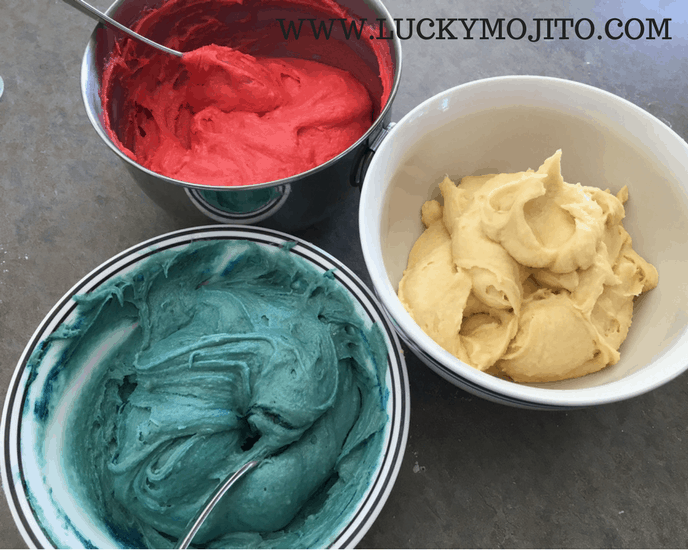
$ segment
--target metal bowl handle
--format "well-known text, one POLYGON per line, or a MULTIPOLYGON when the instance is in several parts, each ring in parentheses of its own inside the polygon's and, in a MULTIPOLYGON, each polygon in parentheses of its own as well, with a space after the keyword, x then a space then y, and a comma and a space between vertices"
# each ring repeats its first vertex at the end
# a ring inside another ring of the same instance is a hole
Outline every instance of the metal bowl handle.
POLYGON ((367 147, 363 152, 355 163, 351 173, 351 185, 355 187, 362 188, 364 179, 373 156, 383 141, 391 130, 396 124, 395 122, 390 122, 387 126, 381 129, 379 133, 375 136, 367 147))

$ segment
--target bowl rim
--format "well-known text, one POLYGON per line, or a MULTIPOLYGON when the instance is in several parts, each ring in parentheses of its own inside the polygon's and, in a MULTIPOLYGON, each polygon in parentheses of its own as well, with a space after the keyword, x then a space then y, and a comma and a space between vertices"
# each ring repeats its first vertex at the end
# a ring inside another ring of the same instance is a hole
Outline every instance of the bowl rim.
POLYGON ((120 252, 91 271, 62 296, 43 319, 25 347, 14 371, 7 391, 0 422, 0 470, 4 493, 16 526, 27 545, 32 548, 60 548, 60 541, 53 540, 51 533, 43 527, 29 496, 22 463, 21 430, 23 412, 29 391, 27 362, 36 346, 69 316, 76 306, 72 299, 74 295, 92 290, 117 275, 121 271, 159 252, 201 241, 225 240, 248 241, 277 248, 289 242, 297 243, 289 249, 316 269, 324 271, 331 270, 334 277, 357 305, 361 307, 370 321, 379 324, 388 345, 387 372, 390 382, 387 394, 388 426, 381 456, 371 477, 370 485, 355 507, 341 532, 328 543, 331 548, 353 547, 362 539, 379 514, 391 491, 399 472, 407 444, 410 419, 410 391, 408 375, 402 349, 395 331, 385 311, 372 292, 352 270, 328 253, 307 241, 279 231, 252 226, 222 224, 196 227, 178 230, 149 239, 120 252))
MULTIPOLYGON (((368 139, 380 132, 384 121, 391 111, 393 102, 399 89, 402 71, 402 47, 401 40, 396 33, 392 33, 390 53, 394 55, 394 75, 392 87, 386 103, 363 135, 346 149, 331 159, 304 172, 278 180, 238 186, 221 186, 183 181, 153 171, 137 162, 124 152, 115 144, 102 126, 99 114, 92 109, 89 100, 89 85, 92 59, 95 53, 98 31, 107 27, 102 23, 98 23, 90 35, 81 60, 80 77, 80 85, 81 95, 87 116, 93 128, 104 143, 121 159, 133 168, 143 172, 149 176, 181 187, 200 190, 229 191, 253 190, 269 187, 292 184, 318 173, 331 167, 364 144, 368 139)), ((388 22, 394 20, 382 0, 366 0, 366 4, 374 11, 379 11, 380 18, 388 22)), ((105 14, 112 17, 117 9, 125 0, 113 0, 112 4, 106 9, 105 14)))
POLYGON ((438 374, 476 395, 508 405, 536 409, 568 409, 613 403, 646 393, 672 380, 688 369, 688 361, 675 349, 666 350, 657 356, 654 360, 674 360, 672 366, 650 376, 641 368, 621 379, 590 388, 570 389, 543 388, 520 384, 498 378, 478 370, 463 362, 442 348, 418 326, 400 302, 385 270, 380 241, 382 209, 377 207, 391 182, 374 181, 372 175, 381 169, 393 147, 394 138, 415 120, 439 106, 443 102, 467 92, 474 93, 482 88, 507 87, 516 84, 526 84, 535 88, 539 86, 560 87, 567 89, 566 100, 570 103, 574 98, 572 94, 594 100, 609 102, 623 111, 648 123, 666 139, 656 140, 665 143, 670 140, 683 149, 688 159, 688 144, 665 123, 631 102, 615 94, 590 85, 562 78, 532 75, 505 75, 471 81, 445 90, 427 99, 408 112, 392 129, 375 153, 364 179, 359 206, 359 234, 365 263, 370 275, 375 292, 395 324, 402 338, 424 362, 430 361, 438 374), (639 378, 643 378, 643 384, 634 384, 639 378))

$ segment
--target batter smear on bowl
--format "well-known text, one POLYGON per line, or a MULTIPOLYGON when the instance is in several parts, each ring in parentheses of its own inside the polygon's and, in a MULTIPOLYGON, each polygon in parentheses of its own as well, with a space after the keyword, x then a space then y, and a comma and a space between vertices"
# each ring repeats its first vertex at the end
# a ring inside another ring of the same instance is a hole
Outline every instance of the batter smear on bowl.
POLYGON ((561 151, 557 151, 537 171, 464 177, 457 187, 448 177, 440 184, 444 205, 432 199, 422 206, 422 221, 427 228, 412 249, 398 292, 401 302, 424 331, 449 352, 475 368, 520 382, 547 382, 583 376, 619 362, 619 348, 629 332, 635 297, 657 286, 658 271, 633 250, 631 237, 622 226, 628 192, 625 186, 615 195, 597 188, 565 183, 560 170, 561 151))
MULTIPOLYGON (((102 101, 106 128, 112 141, 133 160, 156 173, 189 183, 222 186, 236 186, 270 182, 300 174, 326 162, 348 149, 369 129, 388 99, 392 85, 392 69, 387 45, 376 44, 365 30, 361 41, 378 61, 377 83, 362 82, 346 69, 346 54, 341 41, 303 36, 286 40, 275 24, 259 26, 261 11, 311 8, 326 17, 355 22, 348 13, 335 2, 246 2, 247 18, 255 17, 260 29, 253 38, 232 32, 222 11, 241 4, 233 0, 170 1, 147 13, 133 26, 138 33, 151 35, 153 29, 173 25, 166 45, 185 52, 182 60, 156 52, 127 40, 116 46, 103 76, 102 101), (323 57, 334 64, 319 61, 323 57)), ((350 49, 349 57, 357 55, 350 49)))

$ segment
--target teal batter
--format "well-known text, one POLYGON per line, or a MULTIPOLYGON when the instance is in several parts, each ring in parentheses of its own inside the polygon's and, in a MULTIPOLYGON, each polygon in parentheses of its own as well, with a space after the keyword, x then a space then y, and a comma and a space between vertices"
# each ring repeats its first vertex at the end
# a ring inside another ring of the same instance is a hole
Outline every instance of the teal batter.
POLYGON ((104 355, 89 391, 83 392, 75 405, 74 422, 68 433, 72 450, 65 455, 88 498, 116 537, 132 546, 171 547, 183 533, 187 523, 221 480, 252 458, 262 461, 226 495, 193 542, 210 547, 302 547, 326 545, 327 537, 367 487, 381 449, 383 427, 387 418, 381 381, 386 369, 386 346, 378 327, 366 328, 345 291, 330 273, 322 274, 289 251, 230 241, 211 241, 157 254, 134 272, 78 299, 80 316, 72 326, 61 328, 56 337, 72 341, 64 360, 86 360, 114 327, 122 327, 126 336, 104 355))

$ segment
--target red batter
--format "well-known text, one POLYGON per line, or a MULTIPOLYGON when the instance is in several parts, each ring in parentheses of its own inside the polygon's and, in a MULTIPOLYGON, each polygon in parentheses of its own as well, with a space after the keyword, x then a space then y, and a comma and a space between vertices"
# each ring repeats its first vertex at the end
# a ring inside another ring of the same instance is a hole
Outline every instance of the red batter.
MULTIPOLYGON (((369 128, 389 96, 392 77, 388 56, 380 64, 381 96, 374 97, 371 91, 347 71, 309 59, 252 55, 227 46, 209 45, 189 50, 188 46, 213 41, 222 26, 215 17, 208 17, 208 0, 172 0, 139 21, 136 29, 144 34, 156 25, 168 25, 167 18, 177 18, 176 26, 166 44, 187 52, 181 61, 128 42, 116 50, 104 74, 103 102, 108 108, 111 97, 118 97, 116 116, 120 122, 116 132, 110 125, 111 108, 105 109, 105 121, 111 137, 119 147, 140 164, 158 173, 187 182, 221 186, 252 184, 273 181, 304 172, 333 158, 357 141, 369 128), (194 23, 190 22, 200 13, 188 10, 195 6, 204 14, 194 23)), ((313 2, 321 12, 324 4, 333 18, 333 2, 313 2)), ((240 49, 251 50, 251 42, 241 35, 240 49)), ((211 4, 235 4, 237 0, 214 0, 211 4)), ((259 40, 266 49, 267 34, 263 31, 259 40)), ((304 0, 297 0, 294 4, 303 7, 304 0)), ((311 48, 313 43, 304 42, 304 48, 311 48)), ((339 51, 329 57, 338 60, 339 51)))

